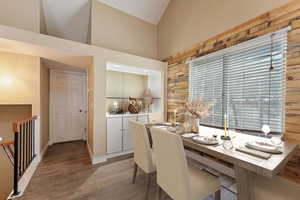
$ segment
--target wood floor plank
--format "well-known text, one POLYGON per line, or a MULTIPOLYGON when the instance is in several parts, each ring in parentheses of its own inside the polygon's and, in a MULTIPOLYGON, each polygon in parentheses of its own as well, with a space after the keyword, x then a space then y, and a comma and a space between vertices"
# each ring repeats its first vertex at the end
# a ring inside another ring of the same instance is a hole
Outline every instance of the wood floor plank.
MULTIPOLYGON (((144 200, 146 190, 147 176, 139 170, 136 179, 136 184, 132 184, 132 177, 134 166, 132 156, 127 156, 111 160, 103 164, 93 165, 90 162, 88 153, 84 142, 73 142, 71 143, 63 143, 54 145, 49 148, 43 160, 40 164, 24 194, 19 200, 144 200)), ((153 178, 149 194, 149 200, 156 200, 156 184, 153 178)), ((235 199, 233 195, 222 191, 222 199, 227 200, 231 200, 235 199)), ((172 200, 165 194, 163 200, 172 200)), ((212 200, 212 197, 208 197, 206 200, 212 200)))

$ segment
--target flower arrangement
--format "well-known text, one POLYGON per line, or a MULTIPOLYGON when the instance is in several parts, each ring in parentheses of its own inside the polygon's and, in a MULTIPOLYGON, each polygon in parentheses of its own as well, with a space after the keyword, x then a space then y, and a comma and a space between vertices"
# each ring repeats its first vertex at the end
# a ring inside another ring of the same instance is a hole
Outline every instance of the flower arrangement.
POLYGON ((147 110, 147 112, 150 112, 150 107, 153 103, 153 98, 152 93, 150 89, 146 89, 144 93, 144 97, 143 100, 145 107, 147 110))
POLYGON ((204 103, 202 97, 198 97, 200 98, 193 99, 186 102, 185 102, 183 106, 177 110, 180 121, 184 121, 193 124, 192 127, 192 131, 194 132, 198 132, 198 128, 199 120, 207 118, 209 115, 210 114, 209 111, 211 108, 215 103, 215 102, 204 103))

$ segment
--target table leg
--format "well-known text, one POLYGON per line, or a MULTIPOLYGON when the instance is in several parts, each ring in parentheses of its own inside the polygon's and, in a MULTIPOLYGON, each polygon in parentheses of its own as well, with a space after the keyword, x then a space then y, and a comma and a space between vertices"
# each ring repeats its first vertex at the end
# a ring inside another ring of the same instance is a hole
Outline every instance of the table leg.
POLYGON ((238 166, 235 166, 235 172, 237 187, 237 193, 238 191, 237 198, 239 200, 255 200, 254 189, 254 176, 253 172, 247 170, 238 166))

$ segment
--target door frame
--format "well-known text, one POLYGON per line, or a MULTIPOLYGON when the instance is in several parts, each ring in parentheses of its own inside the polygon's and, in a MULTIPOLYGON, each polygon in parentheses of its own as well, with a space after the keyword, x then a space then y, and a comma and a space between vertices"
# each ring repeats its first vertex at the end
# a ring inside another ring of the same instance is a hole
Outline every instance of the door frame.
POLYGON ((55 144, 54 143, 54 136, 53 129, 54 123, 53 125, 54 112, 54 108, 53 104, 54 100, 54 84, 55 80, 54 79, 55 73, 61 73, 70 74, 83 75, 84 78, 83 85, 84 98, 83 102, 84 106, 84 120, 84 127, 82 135, 82 138, 85 142, 87 139, 87 120, 88 115, 87 98, 87 72, 83 71, 84 72, 70 71, 66 70, 50 69, 50 88, 49 93, 50 91, 49 98, 49 145, 55 144))

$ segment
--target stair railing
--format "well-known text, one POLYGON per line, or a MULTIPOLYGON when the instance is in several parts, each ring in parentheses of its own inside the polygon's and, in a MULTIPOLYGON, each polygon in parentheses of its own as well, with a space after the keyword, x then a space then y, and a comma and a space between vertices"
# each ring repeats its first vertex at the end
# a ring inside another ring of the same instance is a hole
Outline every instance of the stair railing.
POLYGON ((5 153, 9 160, 13 167, 14 165, 14 142, 12 141, 8 141, 10 142, 4 142, 0 143, 0 147, 2 147, 4 152, 5 153))
POLYGON ((14 143, 13 145, 14 149, 12 154, 10 155, 13 155, 13 160, 12 164, 14 165, 14 171, 13 192, 13 196, 17 196, 20 192, 18 187, 19 181, 35 157, 36 156, 35 147, 35 125, 37 118, 36 116, 23 120, 19 121, 13 124, 14 139, 14 143))

